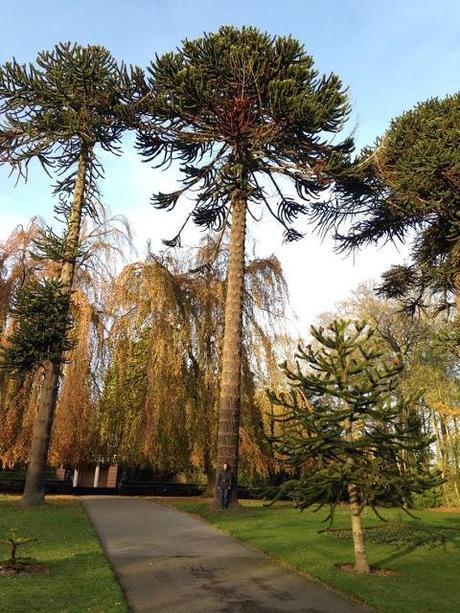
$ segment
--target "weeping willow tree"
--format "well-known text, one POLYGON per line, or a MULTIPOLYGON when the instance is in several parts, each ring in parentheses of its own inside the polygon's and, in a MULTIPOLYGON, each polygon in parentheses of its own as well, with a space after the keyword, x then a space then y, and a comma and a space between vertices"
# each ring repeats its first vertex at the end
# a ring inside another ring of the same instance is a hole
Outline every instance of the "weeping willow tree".
MULTIPOLYGON (((64 357, 59 399, 57 405, 54 433, 52 439, 48 462, 51 467, 71 463, 75 465, 98 457, 96 410, 100 387, 100 371, 104 366, 105 351, 104 338, 107 322, 105 306, 120 254, 124 250, 129 250, 131 240, 129 228, 123 218, 111 218, 101 209, 100 220, 97 224, 84 222, 82 226, 82 243, 86 252, 76 272, 70 307, 73 324, 72 334, 74 341, 64 357)), ((21 377, 11 377, 2 369, 0 381, 0 461, 5 465, 25 464, 28 460, 33 432, 33 425, 43 381, 40 371, 30 372, 21 377)), ((17 228, 0 248, 4 265, 2 284, 12 288, 5 306, 6 313, 20 287, 51 274, 56 262, 34 258, 30 251, 34 238, 40 233, 40 225, 34 220, 27 229, 17 228)), ((15 318, 7 316, 3 331, 2 346, 7 346, 9 337, 17 324, 15 318)))
POLYGON ((57 179, 53 192, 59 199, 54 211, 64 224, 62 236, 50 228, 45 230, 35 244, 36 257, 57 262, 57 274, 26 285, 16 294, 12 312, 17 322, 3 355, 3 365, 11 372, 19 375, 41 369, 43 378, 34 427, 23 500, 23 505, 35 505, 44 502, 44 477, 64 355, 72 346, 69 338, 70 318, 70 303, 76 267, 84 254, 80 241, 82 219, 86 215, 96 220, 100 203, 99 181, 103 173, 99 151, 118 153, 118 146, 126 125, 124 117, 130 90, 125 69, 114 60, 109 51, 99 46, 84 47, 65 43, 38 54, 35 64, 21 65, 14 59, 0 67, 0 160, 26 179, 31 160, 36 160, 49 172, 56 172, 57 179))
MULTIPOLYGON (((183 178, 180 188, 169 194, 157 194, 152 200, 158 208, 172 210, 185 193, 192 188, 195 206, 190 216, 200 227, 223 231, 231 224, 230 253, 227 275, 224 337, 220 392, 218 464, 229 463, 236 474, 231 499, 235 502, 238 464, 242 361, 243 357, 242 332, 246 222, 249 207, 262 205, 282 225, 286 241, 298 240, 303 235, 294 226, 297 217, 308 212, 308 202, 317 198, 344 195, 343 184, 337 192, 335 179, 352 148, 352 141, 334 142, 334 137, 340 132, 349 113, 348 100, 337 75, 322 76, 315 70, 313 59, 298 41, 290 37, 273 37, 252 27, 222 27, 218 32, 193 40, 185 40, 179 50, 156 58, 149 68, 147 81, 138 79, 144 102, 137 144, 145 159, 167 164, 179 159, 183 178), (297 191, 295 199, 283 190, 287 184, 297 191)), ((180 244, 180 231, 169 244, 180 244)))
POLYGON ((114 286, 112 297, 117 319, 113 325, 109 341, 114 348, 105 382, 100 411, 102 443, 108 457, 116 457, 132 464, 146 464, 149 457, 155 457, 157 469, 168 472, 174 463, 180 468, 184 468, 188 460, 188 446, 186 422, 188 395, 184 353, 191 343, 189 306, 180 292, 174 276, 165 264, 151 256, 148 261, 128 265, 121 273, 114 286))
MULTIPOLYGON (((106 457, 125 463, 152 467, 158 472, 165 474, 184 473, 195 476, 201 472, 207 476, 209 494, 214 480, 220 369, 224 320, 226 249, 211 267, 201 267, 199 272, 190 273, 185 259, 149 256, 146 261, 130 265, 123 270, 115 285, 112 298, 118 314, 110 335, 112 356, 105 380, 100 410, 102 446, 106 457)), ((242 443, 242 469, 248 477, 268 470, 267 450, 264 446, 264 427, 261 409, 256 400, 258 382, 257 365, 266 359, 271 347, 269 337, 273 335, 286 305, 286 287, 279 262, 274 257, 251 262, 247 267, 244 316, 247 321, 248 333, 244 347, 242 443)), ((215 249, 215 243, 207 241, 196 256, 196 268, 200 267, 215 249)))
POLYGON ((90 462, 97 458, 98 444, 96 411, 98 398, 97 387, 97 369, 103 349, 104 333, 104 320, 96 306, 82 290, 78 289, 73 293, 71 311, 74 324, 73 332, 75 340, 63 367, 61 388, 57 405, 55 423, 51 444, 49 464, 53 466, 68 465, 76 466, 90 462))
MULTIPOLYGON (((96 376, 94 358, 102 350, 97 341, 102 339, 102 322, 88 296, 80 289, 74 289, 70 307, 71 316, 74 323, 73 333, 76 340, 66 354, 64 364, 48 461, 48 465, 54 467, 64 464, 76 465, 93 458, 97 450, 97 433, 95 427, 95 413, 97 398, 93 377, 96 376)), ((0 447, 0 459, 4 465, 27 464, 29 457, 35 415, 43 382, 39 372, 30 372, 21 378, 4 376, 0 384, 0 425, 2 432, 2 439, 0 447)))
MULTIPOLYGON (((45 274, 52 272, 52 263, 43 264, 31 257, 30 250, 43 229, 43 221, 34 217, 26 227, 20 226, 16 227, 5 241, 0 244, 0 346, 4 347, 15 323, 10 316, 10 308, 16 293, 33 278, 39 278, 45 274)), ((1 368, 0 373, 0 433, 0 459, 4 465, 13 465, 27 458, 31 438, 22 438, 24 430, 29 431, 29 417, 34 411, 40 386, 40 377, 38 373, 29 373, 22 379, 8 377, 6 371, 1 368)))

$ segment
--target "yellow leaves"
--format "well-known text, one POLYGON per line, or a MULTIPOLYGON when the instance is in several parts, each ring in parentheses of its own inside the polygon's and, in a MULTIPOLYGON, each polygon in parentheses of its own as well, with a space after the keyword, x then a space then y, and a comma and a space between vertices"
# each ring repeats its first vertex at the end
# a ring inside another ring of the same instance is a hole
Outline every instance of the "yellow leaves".
POLYGON ((75 323, 73 334, 76 341, 75 346, 66 356, 66 363, 63 369, 60 394, 57 407, 50 454, 50 465, 71 464, 76 465, 93 460, 97 452, 96 432, 98 427, 96 415, 96 399, 94 395, 91 373, 94 369, 93 361, 97 353, 102 331, 98 330, 102 325, 101 320, 94 316, 95 308, 83 291, 76 289, 73 294, 71 308, 75 323))
MULTIPOLYGON (((126 265, 115 279, 94 280, 90 270, 80 270, 72 300, 75 346, 66 355, 49 460, 51 465, 76 464, 103 459, 153 467, 164 472, 211 471, 216 445, 221 343, 224 315, 226 253, 224 248, 212 267, 195 274, 189 274, 190 259, 154 258, 126 265)), ((288 346, 282 319, 287 302, 286 287, 279 261, 275 257, 249 262, 247 274, 245 353, 244 359, 242 433, 242 466, 248 474, 267 471, 271 461, 262 440, 268 425, 264 415, 267 405, 264 391, 265 381, 279 374, 273 345, 288 346)), ((31 430, 40 382, 38 377, 29 381, 22 392, 0 383, 0 459, 11 463, 27 461, 30 446, 31 430)), ((196 254, 196 263, 208 262, 215 253, 216 243, 205 241, 203 251, 196 254)))
POLYGON ((430 405, 436 412, 443 416, 450 417, 460 417, 460 406, 454 406, 448 403, 440 401, 435 401, 430 405))
POLYGON ((0 459, 4 464, 12 466, 19 462, 25 462, 28 457, 33 421, 35 414, 37 399, 41 382, 41 373, 28 374, 23 382, 15 380, 6 380, 0 387, 0 459))

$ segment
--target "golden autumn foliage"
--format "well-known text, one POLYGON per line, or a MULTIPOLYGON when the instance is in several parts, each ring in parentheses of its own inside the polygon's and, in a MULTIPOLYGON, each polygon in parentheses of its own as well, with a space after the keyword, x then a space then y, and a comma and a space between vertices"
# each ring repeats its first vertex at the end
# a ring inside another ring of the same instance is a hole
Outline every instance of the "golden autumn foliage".
MULTIPOLYGON (((108 339, 112 357, 107 373, 100 405, 101 441, 105 457, 125 463, 151 467, 163 474, 182 472, 190 475, 204 472, 210 479, 213 473, 217 430, 217 406, 225 291, 224 275, 226 254, 225 249, 213 267, 203 266, 198 273, 188 271, 185 261, 169 256, 160 257, 150 256, 144 261, 127 266, 118 277, 112 292, 112 303, 119 312, 108 339)), ((248 476, 266 473, 269 468, 269 453, 264 442, 264 415, 257 390, 274 361, 272 344, 286 307, 286 287, 278 260, 273 257, 263 260, 255 260, 248 265, 244 314, 247 322, 243 366, 243 415, 241 431, 242 471, 248 476)), ((207 260, 214 246, 209 240, 195 257, 197 267, 207 260)))
MULTIPOLYGON (((102 361, 105 320, 100 311, 115 270, 115 257, 121 253, 121 246, 130 244, 129 228, 123 218, 110 219, 102 210, 99 222, 93 225, 84 224, 82 247, 84 251, 81 264, 77 271, 76 288, 72 295, 71 305, 72 319, 74 323, 71 333, 74 345, 65 357, 53 441, 49 456, 49 465, 56 466, 94 458, 96 440, 94 427, 98 394, 97 373, 102 361)), ((41 369, 20 379, 8 379, 0 369, 0 461, 7 466, 27 462, 29 456, 33 422, 42 380, 41 369)), ((5 313, 0 330, 0 344, 5 346, 14 321, 8 315, 8 310, 15 292, 21 284, 28 282, 33 276, 38 277, 46 275, 55 264, 32 256, 31 249, 42 224, 39 220, 33 219, 28 228, 17 227, 5 242, 0 245, 0 285, 5 313)))
MULTIPOLYGON (((28 374, 23 380, 9 379, 0 369, 0 459, 4 465, 11 466, 26 459, 29 452, 33 418, 40 386, 40 373, 28 374)), ((17 226, 6 240, 0 244, 0 346, 5 346, 10 332, 14 323, 9 316, 9 309, 16 291, 33 277, 42 277, 52 265, 46 262, 38 262, 31 257, 30 252, 33 242, 39 235, 44 223, 38 218, 33 218, 27 226, 17 226)))
MULTIPOLYGON (((145 260, 128 264, 118 272, 114 263, 122 240, 129 240, 129 228, 124 234, 119 228, 108 237, 106 228, 102 231, 84 229, 91 247, 78 271, 71 304, 73 326, 71 334, 74 344, 65 359, 49 459, 50 466, 79 465, 96 461, 112 461, 134 466, 146 466, 164 474, 206 475, 212 481, 215 466, 220 360, 224 318, 226 248, 210 266, 205 265, 217 249, 213 241, 207 240, 194 255, 194 264, 199 272, 190 272, 187 255, 149 255, 145 260)), ((241 472, 249 478, 273 471, 271 451, 265 440, 270 425, 264 388, 278 374, 276 347, 286 337, 284 322, 287 309, 287 290, 279 261, 273 257, 253 260, 247 266, 244 309, 245 327, 243 370, 243 409, 241 429, 241 472)), ((41 381, 41 372, 21 380, 3 378, 0 384, 0 459, 5 466, 27 462, 34 414, 41 381)), ((42 270, 26 254, 34 235, 32 227, 27 236, 21 228, 2 247, 9 249, 1 279, 5 289, 3 328, 8 326, 8 308, 20 270, 24 279, 42 270)))

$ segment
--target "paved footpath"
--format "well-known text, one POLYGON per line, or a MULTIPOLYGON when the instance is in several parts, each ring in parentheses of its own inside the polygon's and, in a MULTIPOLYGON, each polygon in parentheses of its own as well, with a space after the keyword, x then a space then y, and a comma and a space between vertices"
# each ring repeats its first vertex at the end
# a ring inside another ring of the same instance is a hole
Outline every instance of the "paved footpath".
POLYGON ((320 585, 301 575, 281 567, 262 554, 249 548, 202 521, 165 505, 140 498, 97 496, 84 498, 84 503, 122 586, 132 611, 148 613, 371 613, 367 608, 327 590, 320 585))

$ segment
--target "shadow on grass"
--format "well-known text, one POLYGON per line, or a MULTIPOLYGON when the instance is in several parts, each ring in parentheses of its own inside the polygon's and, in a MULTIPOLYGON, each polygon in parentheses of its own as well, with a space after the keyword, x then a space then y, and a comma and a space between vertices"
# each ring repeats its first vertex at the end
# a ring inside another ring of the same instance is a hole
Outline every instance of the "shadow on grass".
POLYGON ((376 561, 374 564, 376 567, 381 568, 388 564, 390 564, 395 561, 408 555, 418 549, 421 546, 418 544, 413 544, 415 545, 410 545, 403 548, 398 548, 395 552, 381 560, 376 561))
MULTIPOLYGON (((436 526, 428 525, 420 521, 405 522, 398 521, 376 526, 368 526, 363 529, 365 545, 370 545, 392 547, 393 551, 384 558, 376 563, 379 567, 403 558, 421 548, 431 550, 441 548, 447 553, 448 544, 458 549, 459 545, 457 538, 460 533, 457 526, 446 525, 436 526)), ((318 532, 331 538, 348 542, 352 542, 352 533, 351 528, 327 528, 318 532)))
POLYGON ((436 543, 431 545, 419 542, 414 543, 399 547, 391 554, 383 559, 375 562, 376 566, 381 567, 386 564, 388 564, 405 557, 406 556, 423 547, 430 550, 441 548, 447 553, 447 545, 448 545, 456 549, 460 549, 460 543, 456 540, 459 535, 459 532, 455 531, 449 526, 442 527, 440 526, 435 529, 441 533, 443 538, 443 542, 436 543))

